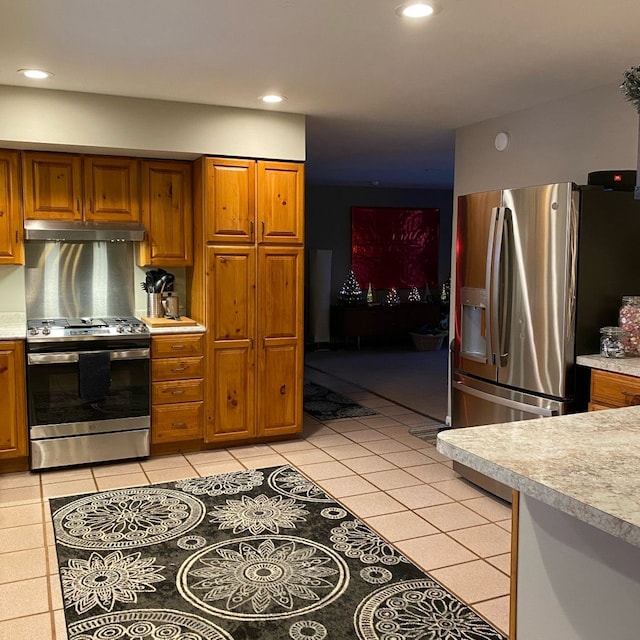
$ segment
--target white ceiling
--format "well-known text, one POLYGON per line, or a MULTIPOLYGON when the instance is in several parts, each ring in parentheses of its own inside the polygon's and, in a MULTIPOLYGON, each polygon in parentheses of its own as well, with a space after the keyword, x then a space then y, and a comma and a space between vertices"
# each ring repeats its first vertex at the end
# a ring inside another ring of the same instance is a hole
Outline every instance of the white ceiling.
POLYGON ((442 11, 428 20, 409 22, 394 13, 399 0, 0 0, 0 84, 173 100, 249 108, 264 108, 257 97, 273 90, 288 96, 282 105, 269 108, 307 115, 307 178, 310 183, 420 187, 451 187, 453 174, 454 129, 607 84, 621 82, 623 70, 640 63, 640 1, 629 0, 440 0, 442 11), (56 75, 39 85, 16 74, 17 68, 43 67, 56 75))

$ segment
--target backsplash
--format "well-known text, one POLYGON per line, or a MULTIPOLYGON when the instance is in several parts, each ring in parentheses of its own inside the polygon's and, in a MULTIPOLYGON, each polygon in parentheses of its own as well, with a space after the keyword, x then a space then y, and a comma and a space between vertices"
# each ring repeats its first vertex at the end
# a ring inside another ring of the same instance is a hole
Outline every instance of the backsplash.
POLYGON ((126 316, 133 315, 135 307, 134 300, 134 242, 84 242, 74 243, 43 241, 29 241, 25 247, 25 293, 27 318, 126 316))

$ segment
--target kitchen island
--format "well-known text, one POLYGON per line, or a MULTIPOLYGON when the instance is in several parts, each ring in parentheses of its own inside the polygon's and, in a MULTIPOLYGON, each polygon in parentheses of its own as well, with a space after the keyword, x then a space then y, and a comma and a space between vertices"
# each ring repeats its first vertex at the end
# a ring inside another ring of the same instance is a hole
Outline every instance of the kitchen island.
POLYGON ((437 448, 443 454, 516 490, 514 506, 511 640, 537 640, 544 638, 563 640, 600 640, 604 638, 635 640, 640 636, 637 613, 640 596, 640 406, 446 431, 439 434, 437 448))

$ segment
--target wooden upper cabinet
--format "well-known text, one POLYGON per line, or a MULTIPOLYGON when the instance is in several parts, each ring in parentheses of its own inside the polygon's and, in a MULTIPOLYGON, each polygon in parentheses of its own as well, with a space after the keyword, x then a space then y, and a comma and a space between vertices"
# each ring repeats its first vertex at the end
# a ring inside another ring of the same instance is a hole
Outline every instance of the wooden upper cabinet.
POLYGON ((23 152, 23 189, 24 215, 26 219, 82 220, 132 222, 140 220, 139 160, 135 158, 91 157, 70 154, 39 152, 23 152))
POLYGON ((143 161, 142 166, 142 221, 147 231, 145 239, 139 246, 139 263, 142 265, 176 267, 193 265, 193 216, 192 193, 192 175, 191 164, 186 162, 152 161, 143 161))
POLYGON ((85 206, 84 215, 86 220, 133 222, 140 220, 140 201, 139 160, 131 158, 95 157, 85 157, 84 162, 84 196, 85 206))
POLYGON ((24 264, 24 252, 21 210, 20 205, 21 200, 19 189, 19 156, 17 151, 0 151, 0 264, 24 264))
POLYGON ((81 220, 83 211, 82 206, 82 160, 80 156, 68 154, 53 153, 23 152, 23 188, 24 218, 32 219, 81 220))
POLYGON ((267 161, 258 161, 257 166, 257 205, 258 243, 301 244, 304 240, 304 165, 296 163, 267 161))
POLYGON ((207 242, 224 243, 253 243, 255 236, 255 161, 218 158, 207 158, 205 176, 205 238, 207 242))

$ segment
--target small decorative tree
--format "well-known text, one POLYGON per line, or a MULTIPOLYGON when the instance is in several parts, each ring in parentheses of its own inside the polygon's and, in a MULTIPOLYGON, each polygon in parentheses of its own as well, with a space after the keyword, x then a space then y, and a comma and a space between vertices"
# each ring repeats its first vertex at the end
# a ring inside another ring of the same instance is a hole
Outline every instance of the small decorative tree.
POLYGON ((363 293, 352 269, 349 269, 347 277, 338 294, 338 300, 344 304, 353 304, 362 302, 363 298, 363 293))
POLYGON ((400 298, 395 288, 391 288, 388 292, 386 298, 386 303, 389 305, 397 305, 401 303, 400 298))
POLYGON ((412 286, 408 294, 408 301, 411 302, 420 302, 421 300, 420 294, 417 287, 416 286, 412 286))

